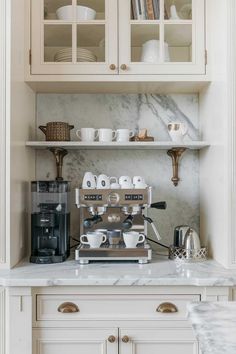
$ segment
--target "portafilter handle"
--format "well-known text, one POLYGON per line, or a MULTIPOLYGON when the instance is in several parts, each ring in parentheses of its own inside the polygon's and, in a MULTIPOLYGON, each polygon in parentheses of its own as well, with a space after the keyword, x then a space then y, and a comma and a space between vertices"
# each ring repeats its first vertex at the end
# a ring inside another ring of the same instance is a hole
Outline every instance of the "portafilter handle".
POLYGON ((162 201, 160 202, 153 203, 149 206, 152 208, 163 210, 165 210, 167 207, 167 203, 164 201, 162 201))
POLYGON ((102 222, 102 217, 100 215, 96 215, 91 218, 88 218, 83 221, 83 224, 85 228, 91 228, 96 224, 100 222, 102 222))
POLYGON ((127 230, 132 228, 133 222, 133 218, 135 218, 131 215, 129 215, 122 223, 122 225, 123 229, 127 230))

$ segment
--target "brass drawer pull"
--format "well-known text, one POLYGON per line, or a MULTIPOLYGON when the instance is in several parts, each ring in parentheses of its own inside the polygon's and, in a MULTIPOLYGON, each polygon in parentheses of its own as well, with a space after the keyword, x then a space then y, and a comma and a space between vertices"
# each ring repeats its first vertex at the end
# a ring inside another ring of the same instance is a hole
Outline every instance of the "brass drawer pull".
POLYGON ((79 312, 79 309, 77 305, 71 302, 64 302, 66 303, 62 303, 58 308, 58 312, 65 313, 74 313, 79 312))
POLYGON ((116 70, 116 65, 115 64, 111 64, 110 66, 110 70, 116 70))
POLYGON ((116 337, 112 335, 108 337, 108 341, 111 343, 115 343, 116 339, 116 337))
POLYGON ((130 340, 131 339, 127 336, 123 336, 122 339, 123 344, 124 343, 128 343, 130 340))
POLYGON ((178 308, 172 303, 166 302, 161 304, 160 304, 156 310, 156 312, 165 313, 174 313, 178 312, 178 308))

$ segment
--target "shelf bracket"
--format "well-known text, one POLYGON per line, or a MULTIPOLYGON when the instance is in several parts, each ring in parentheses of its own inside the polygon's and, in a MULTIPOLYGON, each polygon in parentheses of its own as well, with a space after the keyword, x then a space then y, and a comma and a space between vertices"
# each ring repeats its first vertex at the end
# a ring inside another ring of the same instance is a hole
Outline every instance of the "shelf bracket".
POLYGON ((62 181, 63 179, 62 175, 63 161, 64 157, 68 154, 68 151, 66 149, 60 148, 49 148, 49 152, 50 150, 53 154, 55 158, 56 164, 57 175, 56 178, 57 181, 62 181))
POLYGON ((179 180, 180 180, 178 171, 179 169, 179 161, 182 155, 186 150, 186 148, 173 148, 169 150, 168 149, 167 154, 172 158, 173 176, 171 180, 173 182, 174 186, 178 186, 179 180))

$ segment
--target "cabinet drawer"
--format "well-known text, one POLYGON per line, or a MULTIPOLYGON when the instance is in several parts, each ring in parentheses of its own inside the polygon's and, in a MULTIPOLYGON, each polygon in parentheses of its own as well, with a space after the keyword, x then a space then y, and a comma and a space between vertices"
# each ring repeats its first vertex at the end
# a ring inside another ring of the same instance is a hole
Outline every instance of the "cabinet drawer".
POLYGON ((105 320, 118 319, 131 320, 135 319, 160 320, 165 320, 169 321, 176 320, 186 320, 186 304, 193 301, 200 301, 200 295, 37 295, 36 302, 37 311, 36 314, 36 321, 66 321, 95 320, 100 319, 105 320), (169 313, 165 311, 174 311, 169 313))

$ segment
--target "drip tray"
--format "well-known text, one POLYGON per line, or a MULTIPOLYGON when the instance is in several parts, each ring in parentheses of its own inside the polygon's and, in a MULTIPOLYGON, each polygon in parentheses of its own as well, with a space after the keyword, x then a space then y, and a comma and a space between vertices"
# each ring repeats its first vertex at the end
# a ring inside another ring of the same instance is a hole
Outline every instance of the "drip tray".
POLYGON ((75 259, 81 264, 87 264, 91 261, 137 261, 141 264, 145 264, 150 262, 152 257, 152 251, 151 246, 147 243, 139 245, 135 248, 126 248, 123 243, 118 245, 109 245, 107 244, 103 245, 99 248, 91 248, 86 245, 80 245, 76 250, 75 255, 75 259))

